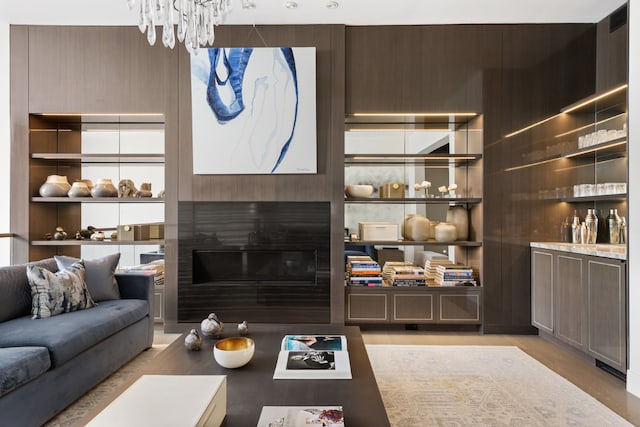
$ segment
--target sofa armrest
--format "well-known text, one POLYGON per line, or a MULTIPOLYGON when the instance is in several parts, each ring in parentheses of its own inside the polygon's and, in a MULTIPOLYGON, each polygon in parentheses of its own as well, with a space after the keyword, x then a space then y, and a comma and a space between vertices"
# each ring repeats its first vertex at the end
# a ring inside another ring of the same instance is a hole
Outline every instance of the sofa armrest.
POLYGON ((154 276, 150 274, 140 273, 141 274, 133 273, 116 273, 115 277, 118 285, 121 298, 126 299, 139 299, 148 300, 153 304, 154 288, 154 276))
POLYGON ((154 292, 155 288, 154 275, 142 273, 116 273, 115 276, 119 288, 121 299, 137 299, 146 300, 148 304, 148 314, 149 328, 147 344, 147 348, 152 347, 154 332, 154 292))

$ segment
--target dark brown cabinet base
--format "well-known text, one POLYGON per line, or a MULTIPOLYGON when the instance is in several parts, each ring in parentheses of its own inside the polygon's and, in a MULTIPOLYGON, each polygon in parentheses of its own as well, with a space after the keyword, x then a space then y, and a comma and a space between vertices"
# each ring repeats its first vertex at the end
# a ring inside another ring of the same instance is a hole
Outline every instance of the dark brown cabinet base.
POLYGON ((345 316, 347 324, 463 324, 480 325, 482 317, 481 307, 482 287, 454 287, 448 288, 430 287, 345 287, 345 316))

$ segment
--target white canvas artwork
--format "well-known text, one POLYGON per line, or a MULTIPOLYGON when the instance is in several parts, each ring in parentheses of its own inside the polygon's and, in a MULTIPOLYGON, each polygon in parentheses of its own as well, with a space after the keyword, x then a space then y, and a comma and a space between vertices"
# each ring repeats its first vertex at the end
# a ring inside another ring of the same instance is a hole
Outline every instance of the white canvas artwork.
POLYGON ((315 47, 296 48, 219 48, 199 49, 197 54, 191 54, 191 80, 193 147, 193 174, 317 174, 316 127, 316 68, 315 47))

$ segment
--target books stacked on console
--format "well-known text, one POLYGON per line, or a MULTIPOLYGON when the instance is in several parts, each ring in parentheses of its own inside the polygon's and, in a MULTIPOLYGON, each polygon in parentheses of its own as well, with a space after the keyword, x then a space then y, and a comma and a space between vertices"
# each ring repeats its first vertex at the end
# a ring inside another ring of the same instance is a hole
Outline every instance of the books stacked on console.
POLYGON ((348 284, 352 286, 382 286, 382 282, 381 269, 379 264, 369 256, 349 256, 347 259, 347 268, 348 284))
POLYGON ((382 275, 385 282, 388 286, 426 286, 426 278, 424 268, 417 266, 410 262, 386 262, 384 266, 382 275))
POLYGON ((433 286, 436 285, 437 269, 440 266, 450 266, 454 264, 452 260, 446 259, 426 259, 425 262, 425 274, 429 285, 433 286))
POLYGON ((449 265, 439 265, 436 269, 436 273, 435 282, 437 286, 477 286, 477 283, 474 277, 472 268, 471 267, 458 264, 453 264, 449 265))
POLYGON ((130 267, 123 267, 117 270, 118 273, 134 273, 140 274, 140 273, 152 275, 154 276, 154 285, 159 286, 164 285, 165 276, 164 269, 164 259, 158 259, 160 260, 155 260, 147 264, 142 264, 130 267))

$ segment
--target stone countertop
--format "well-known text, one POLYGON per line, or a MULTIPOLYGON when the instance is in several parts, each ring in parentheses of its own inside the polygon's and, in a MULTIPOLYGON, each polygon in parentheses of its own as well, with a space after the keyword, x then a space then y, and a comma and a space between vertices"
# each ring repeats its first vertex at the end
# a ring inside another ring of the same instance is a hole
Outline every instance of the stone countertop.
POLYGON ((552 250, 589 255, 614 259, 625 260, 627 259, 627 252, 626 245, 622 244, 580 244, 560 242, 530 242, 530 246, 533 247, 552 250))

